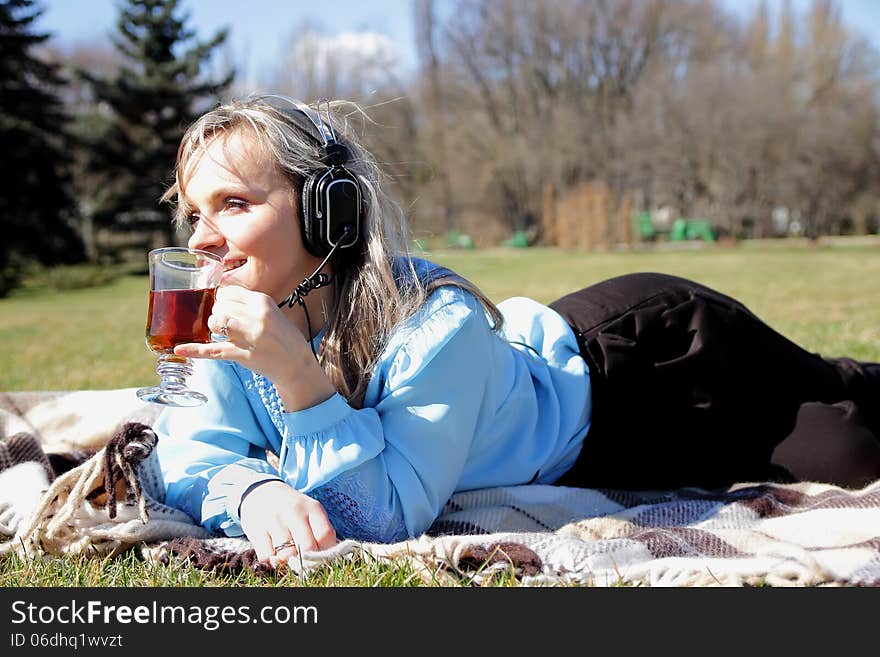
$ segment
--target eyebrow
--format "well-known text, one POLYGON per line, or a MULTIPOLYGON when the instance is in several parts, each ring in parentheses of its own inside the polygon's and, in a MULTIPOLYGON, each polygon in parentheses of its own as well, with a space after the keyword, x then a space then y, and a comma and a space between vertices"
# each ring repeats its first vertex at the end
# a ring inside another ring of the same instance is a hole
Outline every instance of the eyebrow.
MULTIPOLYGON (((242 196, 247 194, 252 191, 248 186, 231 183, 218 188, 209 195, 209 202, 213 203, 220 199, 232 196, 242 196)), ((187 208, 188 213, 192 211, 196 206, 185 195, 181 200, 181 204, 187 208)))

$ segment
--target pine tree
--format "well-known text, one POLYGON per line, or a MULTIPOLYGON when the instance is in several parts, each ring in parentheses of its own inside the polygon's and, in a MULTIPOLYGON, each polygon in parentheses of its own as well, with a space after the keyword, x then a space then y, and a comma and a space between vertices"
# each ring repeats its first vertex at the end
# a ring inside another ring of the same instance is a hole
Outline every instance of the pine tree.
POLYGON ((66 135, 67 118, 57 92, 64 83, 56 66, 39 59, 32 51, 48 39, 49 35, 35 32, 32 25, 43 11, 30 0, 0 0, 0 142, 3 146, 0 169, 0 298, 17 285, 28 262, 35 260, 45 264, 80 261, 83 257, 82 245, 71 225, 76 211, 69 191, 66 167, 69 163, 69 145, 66 135))
POLYGON ((113 44, 126 60, 111 79, 94 76, 84 71, 79 72, 90 84, 99 107, 109 108, 102 118, 92 116, 89 139, 91 168, 99 173, 103 183, 90 204, 96 224, 136 229, 163 230, 168 244, 176 240, 167 210, 160 207, 159 200, 169 183, 179 143, 185 129, 209 103, 217 100, 232 82, 235 72, 215 81, 205 79, 202 70, 215 48, 225 41, 227 34, 223 29, 208 41, 199 41, 187 25, 189 14, 178 15, 178 0, 126 0, 121 7, 113 44))

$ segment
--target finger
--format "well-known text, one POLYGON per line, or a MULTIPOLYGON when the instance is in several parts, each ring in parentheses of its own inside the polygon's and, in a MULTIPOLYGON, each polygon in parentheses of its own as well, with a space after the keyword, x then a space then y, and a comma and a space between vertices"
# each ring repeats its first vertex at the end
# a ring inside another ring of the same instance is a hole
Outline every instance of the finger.
POLYGON ((238 285, 231 285, 218 288, 215 297, 215 303, 220 302, 230 302, 246 304, 253 304, 255 299, 263 295, 238 285))
POLYGON ((271 560, 276 565, 287 561, 298 556, 300 553, 298 547, 298 545, 294 539, 289 539, 273 546, 274 551, 271 560))
POLYGON ((219 314, 216 310, 209 316, 207 324, 209 329, 213 334, 222 335, 227 335, 228 331, 229 318, 224 315, 219 314))
POLYGON ((229 342, 213 342, 211 343, 188 343, 176 345, 173 351, 175 355, 187 358, 198 358, 230 360, 240 357, 240 350, 229 342))
POLYGON ((314 536, 307 516, 298 519, 296 522, 291 523, 291 536, 296 545, 296 549, 294 555, 317 550, 317 542, 314 536))
POLYGON ((259 532, 257 535, 248 537, 255 550, 256 556, 259 561, 268 562, 273 555, 274 554, 271 535, 267 532, 259 532))
POLYGON ((215 304, 208 319, 208 328, 216 335, 229 339, 234 335, 236 339, 248 342, 252 340, 255 327, 259 328, 264 324, 263 320, 254 309, 245 305, 232 302, 225 302, 220 304, 215 304))
POLYGON ((242 315, 242 306, 228 302, 215 302, 211 310, 211 314, 208 319, 208 326, 214 333, 222 334, 225 326, 228 332, 230 322, 235 319, 238 326, 237 318, 242 315))
POLYGON ((311 527, 312 534, 315 538, 317 549, 322 550, 328 549, 338 542, 335 531, 326 514, 322 508, 317 511, 309 514, 309 523, 311 527))
POLYGON ((208 319, 208 327, 213 333, 221 335, 228 335, 229 330, 235 328, 239 329, 248 324, 252 321, 251 317, 252 313, 247 305, 233 301, 227 300, 215 301, 208 319))
POLYGON ((214 301, 213 312, 217 313, 221 311, 227 314, 246 318, 248 322, 256 320, 278 310, 277 306, 270 296, 235 286, 228 288, 220 288, 214 301))
POLYGON ((239 297, 244 293, 248 291, 241 286, 233 284, 230 285, 225 285, 218 288, 215 295, 215 301, 239 297))
POLYGON ((295 556, 299 553, 298 544, 292 536, 289 530, 279 530, 273 536, 272 554, 279 560, 284 561, 291 557, 295 556))

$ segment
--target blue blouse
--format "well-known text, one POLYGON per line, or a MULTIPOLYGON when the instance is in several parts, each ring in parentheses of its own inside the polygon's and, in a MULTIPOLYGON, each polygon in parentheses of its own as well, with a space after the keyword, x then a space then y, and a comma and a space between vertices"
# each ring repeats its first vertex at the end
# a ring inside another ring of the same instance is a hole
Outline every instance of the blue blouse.
MULTIPOLYGON (((202 407, 165 409, 154 427, 159 437, 156 451, 166 486, 166 504, 183 510, 209 530, 231 536, 242 535, 239 510, 243 494, 256 483, 277 478, 322 502, 339 537, 388 543, 424 533, 455 491, 530 483, 551 484, 573 465, 589 427, 591 406, 589 371, 579 354, 575 335, 560 315, 544 305, 520 296, 497 305, 506 319, 499 334, 493 330, 479 299, 455 286, 445 286, 433 291, 422 308, 396 330, 377 362, 361 409, 353 409, 339 393, 310 409, 287 413, 271 381, 235 363, 198 359, 189 383, 209 397, 202 407), (277 455, 277 469, 267 460, 267 450, 277 455)), ((422 260, 419 266, 430 270, 436 266, 422 260)))

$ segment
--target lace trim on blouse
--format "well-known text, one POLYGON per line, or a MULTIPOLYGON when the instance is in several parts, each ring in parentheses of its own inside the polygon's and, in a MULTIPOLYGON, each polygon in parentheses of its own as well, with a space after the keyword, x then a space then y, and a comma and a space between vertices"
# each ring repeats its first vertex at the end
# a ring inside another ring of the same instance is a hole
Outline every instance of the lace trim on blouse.
POLYGON ((407 533, 398 518, 380 505, 358 475, 355 468, 336 477, 331 481, 311 491, 310 495, 324 506, 339 539, 349 538, 373 542, 394 542, 407 538, 407 533))
MULTIPOLYGON (((407 533, 396 515, 385 509, 378 502, 368 487, 363 482, 357 472, 358 468, 354 469, 339 475, 329 482, 310 491, 309 495, 321 503, 324 507, 339 538, 350 538, 367 541, 380 542, 403 540, 407 537, 407 533)), ((276 388, 272 382, 260 374, 252 373, 252 384, 280 435, 284 436, 286 427, 283 415, 284 409, 276 388)))
POLYGON ((285 431, 285 424, 283 416, 284 408, 276 388, 273 383, 262 375, 252 372, 252 378, 253 388, 255 389, 268 413, 272 422, 278 430, 280 435, 284 437, 285 431))

